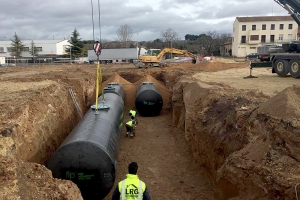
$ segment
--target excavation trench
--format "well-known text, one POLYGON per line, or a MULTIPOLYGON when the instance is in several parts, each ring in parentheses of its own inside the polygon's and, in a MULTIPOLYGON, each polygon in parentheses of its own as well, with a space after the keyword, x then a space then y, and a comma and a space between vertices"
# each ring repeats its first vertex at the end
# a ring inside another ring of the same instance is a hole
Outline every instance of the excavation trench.
MULTIPOLYGON (((116 172, 115 186, 117 182, 124 178, 127 171, 127 165, 134 160, 140 165, 139 175, 147 184, 153 198, 158 198, 164 195, 167 199, 178 198, 184 199, 195 196, 211 196, 213 191, 208 177, 204 178, 205 174, 193 159, 183 138, 183 134, 173 129, 172 118, 172 85, 175 81, 176 76, 173 75, 169 77, 164 73, 143 74, 137 75, 133 73, 124 72, 116 73, 103 73, 104 86, 112 82, 117 82, 125 88, 126 92, 125 111, 124 122, 129 119, 128 111, 134 107, 135 95, 137 87, 144 82, 153 82, 161 94, 164 103, 160 115, 156 117, 147 117, 139 116, 139 124, 136 130, 136 137, 130 140, 124 136, 125 131, 125 127, 123 127, 116 172)), ((77 109, 70 95, 70 89, 72 90, 79 107, 83 114, 86 113, 94 98, 94 84, 93 79, 71 79, 67 78, 67 81, 62 81, 62 76, 55 75, 57 80, 51 80, 40 92, 32 91, 39 94, 26 103, 26 109, 20 110, 18 119, 21 119, 13 132, 18 133, 23 133, 23 137, 15 137, 15 157, 19 159, 16 163, 18 169, 22 169, 22 172, 15 169, 19 177, 26 180, 26 174, 23 169, 31 168, 28 173, 32 176, 38 176, 45 169, 41 166, 41 170, 36 169, 38 165, 33 165, 35 163, 47 166, 47 162, 56 150, 81 119, 77 109), (21 160, 29 161, 31 164, 24 163, 21 160)), ((33 179, 25 184, 18 184, 18 189, 20 194, 29 196, 32 191, 29 186, 30 182, 37 180, 33 179)), ((63 192, 61 188, 57 188, 57 193, 47 194, 46 197, 53 195, 61 196, 63 192)), ((48 185, 56 185, 58 181, 51 181, 50 177, 45 178, 48 185)), ((60 184, 66 184, 71 187, 73 192, 77 189, 65 180, 60 184)), ((69 194, 65 197, 71 196, 74 200, 74 194, 69 194)), ((108 198, 112 195, 109 193, 108 198)))
MULTIPOLYGON (((297 180, 290 175, 290 183, 285 183, 283 178, 278 178, 275 173, 279 164, 275 164, 276 158, 289 160, 289 170, 295 170, 298 149, 286 145, 285 141, 296 141, 295 137, 288 134, 281 136, 282 132, 294 133, 298 130, 289 124, 287 129, 287 122, 281 121, 271 116, 266 104, 268 97, 249 91, 240 91, 222 84, 206 83, 196 80, 190 76, 183 76, 177 72, 155 71, 149 73, 145 71, 136 72, 121 71, 117 72, 103 73, 104 86, 112 82, 117 82, 125 88, 126 93, 124 123, 129 119, 128 112, 134 105, 136 89, 143 82, 153 82, 162 96, 164 104, 159 116, 153 117, 147 117, 139 116, 139 124, 136 130, 136 137, 130 139, 125 137, 125 127, 123 127, 118 154, 115 183, 111 191, 105 199, 110 199, 114 188, 120 180, 124 179, 127 172, 127 167, 130 162, 135 161, 139 164, 139 177, 145 181, 153 199, 226 199, 244 197, 254 197, 260 199, 270 199, 294 196, 293 187, 297 180), (276 170, 272 172, 271 167, 276 165, 276 170), (251 153, 251 149, 257 149, 256 153, 251 153), (274 132, 274 122, 278 125, 274 132), (264 102, 265 107, 258 108, 264 102), (290 154, 283 154, 286 150, 290 154)), ((67 136, 82 119, 69 93, 69 88, 73 91, 80 110, 84 115, 95 100, 93 70, 87 69, 69 69, 67 77, 64 73, 49 71, 38 74, 32 79, 20 76, 13 84, 9 77, 2 82, 11 90, 9 95, 2 96, 2 106, 13 98, 19 106, 9 105, 10 112, 4 113, 0 138, 1 142, 0 160, 2 164, 0 170, 1 185, 5 185, 1 193, 3 198, 10 197, 20 197, 24 199, 40 198, 49 199, 81 199, 79 189, 69 181, 52 178, 51 172, 44 166, 67 136), (21 91, 17 95, 11 91, 21 91)), ((296 96, 298 89, 294 88, 286 92, 288 96, 296 96)))

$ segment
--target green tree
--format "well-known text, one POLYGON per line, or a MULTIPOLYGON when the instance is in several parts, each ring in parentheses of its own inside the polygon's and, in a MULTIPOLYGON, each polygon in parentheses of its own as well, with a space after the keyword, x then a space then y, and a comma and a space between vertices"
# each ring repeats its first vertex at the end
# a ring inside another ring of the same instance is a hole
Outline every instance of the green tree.
POLYGON ((70 42, 71 46, 65 50, 67 51, 72 60, 75 58, 83 57, 87 55, 87 51, 85 47, 84 49, 84 44, 79 37, 80 35, 76 28, 75 28, 73 32, 72 31, 72 36, 69 42, 70 42))
POLYGON ((14 39, 10 41, 12 41, 11 46, 11 50, 9 51, 11 51, 10 55, 13 56, 15 56, 16 60, 21 57, 22 51, 24 47, 23 43, 22 42, 19 37, 18 37, 16 33, 15 32, 14 39))
POLYGON ((197 41, 199 38, 199 36, 197 35, 186 34, 185 36, 185 40, 190 41, 197 41))

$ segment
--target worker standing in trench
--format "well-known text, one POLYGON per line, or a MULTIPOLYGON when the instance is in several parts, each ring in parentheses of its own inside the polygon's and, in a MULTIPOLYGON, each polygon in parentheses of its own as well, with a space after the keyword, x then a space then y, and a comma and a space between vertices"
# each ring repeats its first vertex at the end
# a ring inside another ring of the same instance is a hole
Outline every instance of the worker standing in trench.
POLYGON ((129 134, 130 138, 131 138, 136 135, 135 134, 134 128, 136 127, 136 123, 133 116, 131 116, 131 119, 127 122, 125 126, 126 128, 126 136, 127 138, 129 134))
POLYGON ((126 179, 123 180, 118 183, 117 187, 116 187, 112 196, 112 200, 151 200, 151 198, 145 183, 143 181, 139 180, 139 178, 137 174, 138 168, 137 162, 133 162, 129 164, 128 169, 128 174, 126 175, 126 179))

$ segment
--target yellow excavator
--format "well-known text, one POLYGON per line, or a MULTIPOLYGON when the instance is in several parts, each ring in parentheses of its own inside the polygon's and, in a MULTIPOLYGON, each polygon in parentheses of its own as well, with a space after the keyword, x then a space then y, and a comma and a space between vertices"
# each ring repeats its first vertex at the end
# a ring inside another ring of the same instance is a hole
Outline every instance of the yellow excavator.
POLYGON ((165 53, 169 53, 183 55, 187 56, 192 58, 192 63, 195 64, 197 60, 197 56, 185 50, 181 50, 173 48, 164 48, 157 56, 147 55, 141 55, 140 54, 139 59, 135 64, 135 66, 139 68, 146 67, 144 68, 153 67, 163 67, 167 65, 165 62, 162 62, 162 59, 165 53))

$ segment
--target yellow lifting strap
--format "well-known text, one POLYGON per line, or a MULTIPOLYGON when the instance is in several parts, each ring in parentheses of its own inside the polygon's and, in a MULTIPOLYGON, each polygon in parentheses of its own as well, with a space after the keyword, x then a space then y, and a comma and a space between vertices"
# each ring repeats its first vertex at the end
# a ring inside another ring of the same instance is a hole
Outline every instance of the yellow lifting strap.
POLYGON ((97 65, 96 81, 96 110, 98 107, 99 101, 98 103, 99 90, 101 89, 102 96, 102 100, 106 99, 104 97, 104 88, 102 86, 102 75, 100 63, 98 60, 97 65))
POLYGON ((100 109, 109 109, 110 107, 110 106, 105 104, 104 89, 104 88, 102 84, 102 73, 100 63, 100 61, 98 61, 97 64, 96 82, 96 100, 95 105, 90 106, 97 111, 100 109), (99 102, 98 98, 100 89, 101 89, 102 100, 102 104, 100 105, 99 106, 99 102))

